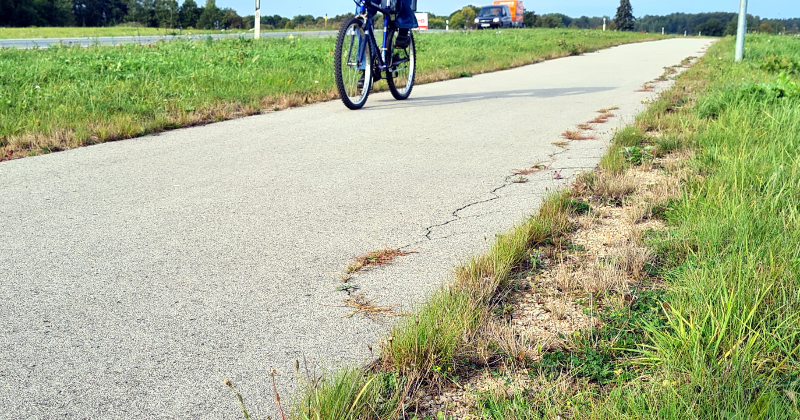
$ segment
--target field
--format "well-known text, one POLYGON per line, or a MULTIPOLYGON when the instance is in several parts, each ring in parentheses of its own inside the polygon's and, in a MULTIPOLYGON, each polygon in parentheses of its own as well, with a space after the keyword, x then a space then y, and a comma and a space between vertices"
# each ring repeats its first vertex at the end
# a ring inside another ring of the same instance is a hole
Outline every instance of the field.
POLYGON ((407 418, 576 419, 800 419, 800 53, 800 44, 788 37, 748 36, 746 62, 733 63, 733 39, 722 39, 689 69, 633 125, 618 132, 598 170, 580 176, 571 189, 551 195, 536 215, 497 238, 489 250, 457 268, 453 280, 392 330, 372 367, 340 370, 321 380, 311 378, 288 418, 391 419, 406 411, 407 418), (532 325, 548 326, 535 334, 516 325, 532 320, 532 325))
MULTIPOLYGON (((50 152, 108 141, 130 138, 150 133, 282 109, 336 98, 332 65, 333 37, 325 38, 239 39, 161 42, 148 46, 128 45, 113 47, 59 47, 42 50, 0 50, 0 159, 4 160, 50 152)), ((487 31, 464 33, 422 34, 418 37, 419 82, 424 83, 513 67, 568 55, 578 54, 625 43, 656 39, 662 36, 633 33, 569 30, 529 29, 494 32, 487 31)))
MULTIPOLYGON (((220 33, 220 31, 208 30, 185 30, 142 27, 134 27, 119 26, 115 27, 64 27, 0 28, 0 39, 20 39, 45 38, 110 37, 133 36, 158 36, 208 34, 220 33)), ((235 33, 238 31, 231 31, 235 33)))

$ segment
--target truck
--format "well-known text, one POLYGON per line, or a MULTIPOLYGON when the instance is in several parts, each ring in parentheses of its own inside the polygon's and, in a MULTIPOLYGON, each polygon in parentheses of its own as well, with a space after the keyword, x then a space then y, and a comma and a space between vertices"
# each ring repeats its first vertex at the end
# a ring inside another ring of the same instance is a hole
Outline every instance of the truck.
POLYGON ((511 14, 511 27, 518 28, 524 27, 524 10, 523 1, 513 0, 497 0, 493 2, 493 5, 505 5, 509 7, 511 14))

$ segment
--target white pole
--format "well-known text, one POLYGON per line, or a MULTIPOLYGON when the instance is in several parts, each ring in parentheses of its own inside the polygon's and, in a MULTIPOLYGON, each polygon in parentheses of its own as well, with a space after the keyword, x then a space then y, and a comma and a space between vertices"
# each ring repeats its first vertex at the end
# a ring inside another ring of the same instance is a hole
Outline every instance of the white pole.
POLYGON ((603 18, 603 31, 606 31, 606 18, 603 18))
POLYGON ((735 61, 740 63, 743 59, 744 51, 744 45, 746 29, 746 20, 747 0, 740 0, 740 7, 738 23, 738 27, 736 44, 735 53, 735 61))
POLYGON ((662 35, 666 34, 665 33, 665 29, 666 28, 662 27, 662 35))
POLYGON ((446 20, 446 31, 449 31, 449 20, 446 20))
POLYGON ((254 38, 259 40, 260 36, 260 0, 255 0, 255 5, 256 9, 255 12, 254 33, 254 38))

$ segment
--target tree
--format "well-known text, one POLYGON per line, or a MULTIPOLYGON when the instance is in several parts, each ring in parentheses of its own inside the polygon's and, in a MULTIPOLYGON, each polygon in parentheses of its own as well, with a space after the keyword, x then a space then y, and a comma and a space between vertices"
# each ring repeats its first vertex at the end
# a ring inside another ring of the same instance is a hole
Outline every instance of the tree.
POLYGON ((453 29, 461 29, 465 27, 465 20, 463 15, 460 10, 452 15, 451 15, 449 20, 450 22, 449 26, 453 29))
POLYGON ((434 17, 430 18, 429 16, 429 28, 432 29, 445 29, 446 25, 445 20, 445 18, 441 17, 434 17))
POLYGON ((535 26, 536 18, 534 11, 525 11, 523 14, 523 20, 525 27, 531 28, 535 26))
POLYGON ((560 15, 556 14, 546 14, 536 19, 535 24, 536 27, 547 28, 556 28, 563 27, 564 23, 560 15))
POLYGON ((727 25, 723 34, 725 36, 730 36, 737 35, 738 29, 738 18, 737 20, 733 20, 729 21, 727 25))
POLYGON ((474 21, 476 17, 476 13, 473 7, 468 6, 461 9, 461 13, 464 19, 464 23, 465 27, 470 28, 474 26, 474 21))
POLYGON ((243 20, 232 8, 226 8, 221 11, 223 15, 221 21, 221 25, 228 29, 238 29, 242 28, 243 24, 243 20))
POLYGON ((202 29, 217 29, 217 25, 219 24, 223 17, 222 13, 215 3, 215 0, 206 0, 206 4, 202 13, 199 17, 197 23, 197 28, 202 29))
POLYGON ((719 19, 713 18, 706 21, 706 22, 695 27, 695 31, 696 31, 708 36, 722 36, 726 29, 722 22, 719 19))
POLYGON ((158 27, 165 28, 174 28, 178 26, 179 18, 179 8, 176 0, 155 0, 154 5, 154 18, 158 27))
POLYGON ((635 19, 632 12, 632 7, 629 0, 621 0, 620 5, 617 11, 614 21, 616 25, 617 30, 624 31, 634 31, 634 21, 635 19))
MULTIPOLYGON (((148 27, 157 26, 157 22, 155 19, 155 13, 154 0, 129 0, 128 5, 129 10, 125 18, 126 21, 139 23, 148 27)), ((76 17, 80 16, 76 11, 76 17)))
POLYGON ((180 21, 183 28, 193 28, 197 25, 197 21, 202 11, 197 5, 194 0, 184 0, 179 12, 180 16, 180 21))
POLYGON ((772 25, 771 25, 767 22, 762 22, 758 27, 759 32, 762 33, 770 33, 770 34, 775 32, 775 30, 772 25))

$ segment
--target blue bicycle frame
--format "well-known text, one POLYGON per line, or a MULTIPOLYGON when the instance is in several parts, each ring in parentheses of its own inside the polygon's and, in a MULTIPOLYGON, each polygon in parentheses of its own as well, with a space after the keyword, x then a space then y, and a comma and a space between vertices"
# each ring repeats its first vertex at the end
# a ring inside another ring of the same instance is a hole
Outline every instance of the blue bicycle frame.
MULTIPOLYGON (((354 0, 357 6, 356 11, 356 16, 365 16, 365 36, 368 42, 359 42, 358 58, 357 62, 362 63, 358 68, 360 70, 365 70, 368 63, 365 62, 365 49, 366 45, 370 46, 373 57, 379 57, 377 70, 380 72, 389 70, 386 57, 387 49, 386 47, 388 39, 387 29, 390 22, 389 16, 392 12, 375 4, 370 0, 354 0), (383 39, 383 46, 380 50, 380 54, 378 54, 379 50, 374 33, 374 17, 377 12, 381 12, 384 18, 383 39)), ((380 77, 380 73, 376 76, 380 77)))

